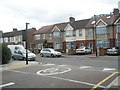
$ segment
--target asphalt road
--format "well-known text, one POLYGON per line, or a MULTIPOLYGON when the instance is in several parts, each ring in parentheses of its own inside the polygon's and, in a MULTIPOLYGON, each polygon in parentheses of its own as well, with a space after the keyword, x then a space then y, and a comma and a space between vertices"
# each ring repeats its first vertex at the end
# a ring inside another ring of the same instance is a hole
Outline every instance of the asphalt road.
POLYGON ((114 56, 109 56, 111 57, 106 56, 103 58, 104 57, 99 57, 95 58, 91 56, 65 56, 57 58, 53 58, 45 57, 42 58, 40 57, 38 55, 36 60, 43 63, 43 64, 31 66, 32 67, 26 67, 18 69, 7 70, 3 72, 2 71, 3 90, 6 88, 87 88, 93 90, 97 88, 107 88, 111 87, 112 83, 118 76, 118 57, 114 56))

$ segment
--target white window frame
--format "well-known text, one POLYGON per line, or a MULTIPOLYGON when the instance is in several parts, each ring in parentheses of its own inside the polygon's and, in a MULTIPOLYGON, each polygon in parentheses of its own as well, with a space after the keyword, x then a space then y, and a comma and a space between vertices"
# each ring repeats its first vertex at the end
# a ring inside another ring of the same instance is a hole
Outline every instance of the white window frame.
POLYGON ((107 31, 107 27, 105 26, 97 26, 96 29, 96 34, 98 35, 103 34, 107 34, 108 32, 107 31))
POLYGON ((117 24, 116 27, 116 33, 120 33, 120 24, 117 24))
POLYGON ((61 32, 57 31, 59 32, 54 31, 56 32, 53 32, 53 36, 56 37, 60 37, 61 36, 61 32))
POLYGON ((79 36, 83 36, 83 30, 81 28, 79 31, 79 36))
POLYGON ((88 29, 88 36, 93 36, 93 29, 88 29))
POLYGON ((40 40, 40 34, 36 34, 35 36, 35 40, 40 40))

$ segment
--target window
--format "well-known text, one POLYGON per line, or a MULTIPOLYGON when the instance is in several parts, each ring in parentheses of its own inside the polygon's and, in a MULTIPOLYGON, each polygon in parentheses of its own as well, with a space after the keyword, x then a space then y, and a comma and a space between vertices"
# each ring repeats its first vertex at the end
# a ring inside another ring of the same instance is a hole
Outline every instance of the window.
POLYGON ((44 33, 43 35, 43 39, 46 39, 46 37, 44 33))
POLYGON ((66 36, 69 37, 75 36, 76 34, 75 35, 75 30, 67 30, 66 32, 66 36))
POLYGON ((88 29, 88 36, 92 36, 93 34, 93 30, 92 29, 88 29))
POLYGON ((80 29, 79 32, 79 36, 82 36, 82 29, 80 29))
POLYGON ((109 44, 107 40, 97 40, 97 48, 108 48, 108 46, 109 44))
POLYGON ((54 49, 62 49, 62 43, 61 43, 57 42, 59 43, 54 43, 54 49))
POLYGON ((52 37, 52 33, 50 33, 49 36, 50 40, 52 37))
POLYGON ((118 34, 119 32, 120 34, 120 24, 117 24, 116 29, 118 34))
POLYGON ((60 37, 61 36, 61 32, 53 32, 53 36, 56 37, 60 37))
POLYGON ((79 46, 80 47, 84 46, 83 42, 82 44, 81 42, 79 46))
POLYGON ((76 43, 74 42, 67 42, 66 44, 66 48, 69 49, 76 49, 76 43))
POLYGON ((0 43, 3 43, 3 38, 0 38, 0 43))
POLYGON ((8 37, 4 37, 4 42, 8 42, 8 37))
POLYGON ((90 48, 93 48, 93 43, 91 42, 89 42, 87 46, 90 48))
POLYGON ((35 36, 35 40, 40 40, 40 34, 36 35, 35 36))
POLYGON ((103 27, 96 27, 96 34, 107 34, 107 30, 106 26, 101 26, 103 27))
POLYGON ((120 39, 117 39, 116 42, 116 44, 119 48, 120 46, 120 39))

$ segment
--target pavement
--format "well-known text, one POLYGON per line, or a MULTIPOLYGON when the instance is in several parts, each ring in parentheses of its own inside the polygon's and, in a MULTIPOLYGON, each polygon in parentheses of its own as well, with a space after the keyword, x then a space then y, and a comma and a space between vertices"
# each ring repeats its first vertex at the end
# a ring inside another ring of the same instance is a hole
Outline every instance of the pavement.
MULTIPOLYGON (((33 61, 28 61, 28 65, 27 66, 26 61, 25 61, 11 60, 11 62, 7 64, 1 65, 0 66, 0 72, 2 72, 6 70, 16 69, 21 68, 28 67, 40 64, 41 65, 43 64, 41 62, 33 61)), ((110 88, 120 88, 120 75, 117 79, 116 77, 116 80, 115 80, 111 83, 112 87, 110 88)))
POLYGON ((10 69, 15 69, 27 67, 39 64, 43 64, 42 63, 35 61, 28 61, 28 64, 26 64, 26 61, 12 60, 10 60, 12 61, 7 64, 1 65, 0 66, 0 71, 2 71, 10 69))

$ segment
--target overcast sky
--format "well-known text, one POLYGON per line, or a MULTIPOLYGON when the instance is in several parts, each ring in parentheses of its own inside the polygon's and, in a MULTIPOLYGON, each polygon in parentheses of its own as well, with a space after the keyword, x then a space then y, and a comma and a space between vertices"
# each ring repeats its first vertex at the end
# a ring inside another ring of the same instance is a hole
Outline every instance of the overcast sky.
POLYGON ((30 23, 28 26, 28 28, 34 27, 37 29, 38 29, 43 26, 57 23, 66 22, 69 20, 69 17, 75 17, 76 20, 86 19, 92 17, 95 13, 96 15, 101 14, 108 14, 113 11, 114 8, 118 8, 118 1, 120 1, 120 0, 0 0, 0 30, 2 30, 4 32, 9 32, 13 30, 13 28, 17 28, 19 30, 25 29, 25 24, 26 22, 30 23))

